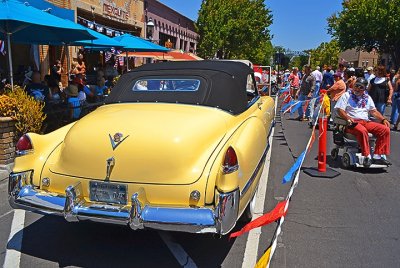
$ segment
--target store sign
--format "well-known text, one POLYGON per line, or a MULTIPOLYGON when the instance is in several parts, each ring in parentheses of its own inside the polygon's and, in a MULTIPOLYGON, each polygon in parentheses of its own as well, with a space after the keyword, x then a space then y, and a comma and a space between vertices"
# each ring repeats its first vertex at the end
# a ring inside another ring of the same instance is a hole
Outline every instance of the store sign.
POLYGON ((129 13, 128 11, 123 9, 124 8, 116 7, 114 3, 114 5, 110 3, 103 3, 103 14, 107 16, 121 20, 126 21, 129 19, 129 13))

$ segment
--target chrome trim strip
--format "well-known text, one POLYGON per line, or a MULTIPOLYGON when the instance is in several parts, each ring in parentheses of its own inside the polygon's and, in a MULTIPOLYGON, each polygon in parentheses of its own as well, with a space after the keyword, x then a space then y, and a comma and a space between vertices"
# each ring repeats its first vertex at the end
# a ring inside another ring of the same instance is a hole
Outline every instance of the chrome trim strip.
POLYGON ((129 226, 134 230, 146 228, 151 228, 170 231, 182 231, 194 233, 209 233, 228 234, 235 225, 239 210, 239 189, 226 193, 217 192, 216 207, 172 207, 152 206, 148 202, 143 188, 131 196, 132 206, 116 205, 108 205, 103 203, 91 202, 85 202, 82 193, 82 185, 79 183, 73 186, 69 186, 65 191, 65 196, 34 188, 32 185, 27 185, 21 178, 20 173, 10 174, 9 181, 10 190, 9 197, 9 202, 12 207, 22 209, 42 214, 54 214, 62 216, 69 222, 75 222, 85 220, 99 222, 125 225, 129 226))
POLYGON ((234 172, 238 170, 239 169, 239 165, 238 164, 234 166, 225 166, 227 165, 222 166, 222 170, 223 174, 229 174, 234 172))
POLYGON ((15 151, 16 157, 23 156, 30 154, 31 154, 35 151, 32 149, 28 149, 30 150, 20 150, 22 151, 17 150, 15 151))
POLYGON ((255 96, 252 100, 250 100, 252 101, 247 104, 247 108, 249 108, 250 107, 260 99, 260 95, 255 96))

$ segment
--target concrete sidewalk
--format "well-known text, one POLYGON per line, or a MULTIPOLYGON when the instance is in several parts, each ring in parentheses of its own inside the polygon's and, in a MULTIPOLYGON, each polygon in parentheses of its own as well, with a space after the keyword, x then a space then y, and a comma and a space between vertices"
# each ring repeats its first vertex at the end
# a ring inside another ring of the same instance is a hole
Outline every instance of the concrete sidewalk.
POLYGON ((13 168, 14 164, 10 164, 8 165, 0 165, 0 181, 1 181, 6 178, 8 177, 11 172, 13 168))
POLYGON ((6 178, 8 177, 9 173, 8 171, 4 170, 0 170, 0 181, 1 181, 6 178))

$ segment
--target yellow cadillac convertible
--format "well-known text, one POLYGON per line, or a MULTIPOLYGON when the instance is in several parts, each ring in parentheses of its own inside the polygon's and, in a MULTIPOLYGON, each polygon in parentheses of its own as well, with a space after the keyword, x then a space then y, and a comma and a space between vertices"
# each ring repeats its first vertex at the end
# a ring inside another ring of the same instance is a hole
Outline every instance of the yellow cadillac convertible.
POLYGON ((15 161, 15 166, 9 178, 9 201, 12 207, 44 214, 62 215, 69 222, 88 220, 107 223, 127 225, 135 230, 145 228, 196 233, 214 233, 222 235, 229 233, 240 217, 251 217, 254 207, 256 192, 269 146, 268 140, 274 121, 274 100, 267 96, 260 96, 256 89, 256 85, 252 69, 243 63, 226 61, 198 61, 147 64, 123 75, 101 107, 77 121, 46 135, 29 133, 21 137, 17 144, 18 156, 15 161))

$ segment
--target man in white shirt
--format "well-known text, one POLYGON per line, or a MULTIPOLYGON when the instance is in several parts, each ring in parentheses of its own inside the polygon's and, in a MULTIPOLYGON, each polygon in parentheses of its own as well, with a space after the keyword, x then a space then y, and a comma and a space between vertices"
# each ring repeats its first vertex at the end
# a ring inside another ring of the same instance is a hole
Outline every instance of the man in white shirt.
POLYGON ((364 74, 364 77, 367 81, 369 86, 370 81, 374 78, 375 78, 375 75, 373 71, 374 71, 374 68, 370 66, 370 67, 367 68, 367 73, 364 74))
POLYGON ((352 90, 342 95, 335 106, 337 114, 342 118, 348 121, 349 125, 345 131, 356 136, 357 140, 360 145, 362 155, 365 157, 363 165, 368 168, 372 163, 386 165, 392 164, 386 160, 386 156, 390 154, 390 124, 387 119, 378 112, 372 99, 366 92, 367 82, 364 78, 358 78, 352 90), (376 143, 373 158, 371 156, 368 133, 372 133, 376 138, 376 143), (378 123, 370 120, 368 115, 372 116, 381 123, 378 123))
POLYGON ((320 71, 320 67, 318 66, 317 65, 316 70, 314 70, 311 74, 315 77, 316 83, 316 87, 314 93, 314 97, 318 96, 319 95, 319 91, 321 83, 323 78, 323 74, 320 71))

